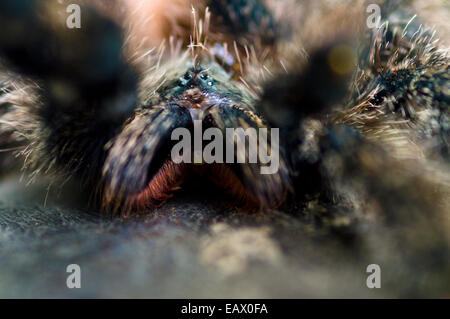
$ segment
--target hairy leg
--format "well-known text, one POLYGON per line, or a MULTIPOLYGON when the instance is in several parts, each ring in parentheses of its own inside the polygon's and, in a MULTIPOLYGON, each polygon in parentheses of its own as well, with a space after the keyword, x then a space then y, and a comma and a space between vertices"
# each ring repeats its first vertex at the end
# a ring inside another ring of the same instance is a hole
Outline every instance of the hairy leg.
POLYGON ((136 76, 134 70, 122 56, 122 31, 115 23, 88 7, 81 7, 81 28, 70 28, 65 24, 70 14, 66 12, 66 5, 53 1, 4 0, 0 4, 0 55, 6 67, 23 76, 17 80, 28 82, 29 91, 10 92, 18 102, 9 116, 3 118, 3 130, 14 129, 20 131, 20 120, 36 121, 38 125, 25 127, 23 132, 18 132, 27 139, 26 144, 33 145, 34 158, 48 159, 44 166, 60 165, 68 176, 79 174, 88 179, 95 180, 104 159, 104 146, 124 120, 132 114, 136 105, 136 76), (31 97, 36 101, 31 105, 25 101, 31 97))

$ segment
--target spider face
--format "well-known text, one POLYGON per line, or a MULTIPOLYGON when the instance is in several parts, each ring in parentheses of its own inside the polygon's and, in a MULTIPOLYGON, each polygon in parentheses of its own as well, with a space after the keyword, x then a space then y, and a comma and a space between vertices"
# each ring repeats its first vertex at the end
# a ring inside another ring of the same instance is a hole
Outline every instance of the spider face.
POLYGON ((250 163, 251 152, 256 152, 252 148, 264 147, 265 152, 271 152, 270 136, 268 140, 251 140, 249 136, 232 136, 230 141, 227 129, 259 129, 267 127, 254 110, 255 98, 231 79, 230 75, 215 62, 189 65, 182 75, 170 80, 157 91, 150 104, 139 109, 134 118, 113 141, 105 163, 104 174, 106 189, 106 202, 113 204, 119 203, 131 207, 145 207, 151 205, 160 205, 185 183, 193 179, 201 179, 200 187, 214 187, 234 203, 259 207, 266 195, 260 192, 260 187, 266 188, 270 183, 276 192, 270 194, 271 199, 276 201, 283 196, 284 190, 280 183, 281 176, 259 177, 255 171, 262 164, 258 161, 250 163), (191 138, 203 137, 215 144, 212 161, 203 159, 202 155, 208 144, 196 150, 197 141, 192 141, 180 154, 184 161, 178 162, 174 160, 173 150, 176 145, 174 138, 174 130, 184 128, 191 138), (244 151, 238 147, 241 142, 249 148, 244 151), (194 159, 196 151, 200 151, 200 160, 194 159), (210 135, 207 130, 215 134, 210 135))

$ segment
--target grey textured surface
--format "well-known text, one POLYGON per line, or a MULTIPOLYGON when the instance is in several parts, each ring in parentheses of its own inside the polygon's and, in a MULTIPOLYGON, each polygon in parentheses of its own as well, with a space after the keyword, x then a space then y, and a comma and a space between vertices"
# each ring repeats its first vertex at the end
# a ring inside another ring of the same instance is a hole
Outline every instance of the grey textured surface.
POLYGON ((217 201, 196 201, 182 196, 145 216, 128 219, 112 218, 97 215, 85 209, 70 209, 49 197, 44 208, 45 189, 36 186, 26 187, 8 179, 0 185, 0 298, 21 297, 70 297, 206 298, 227 298, 374 297, 443 297, 448 293, 449 283, 448 256, 431 256, 429 263, 426 256, 418 263, 415 254, 401 249, 397 241, 402 240, 392 231, 372 225, 344 226, 336 228, 315 227, 305 215, 287 214, 275 211, 253 214, 225 208, 218 209, 217 201), (370 290, 366 286, 366 266, 374 262, 382 266, 382 288, 370 290), (80 265, 82 274, 82 289, 67 289, 66 284, 66 266, 73 263, 80 265))

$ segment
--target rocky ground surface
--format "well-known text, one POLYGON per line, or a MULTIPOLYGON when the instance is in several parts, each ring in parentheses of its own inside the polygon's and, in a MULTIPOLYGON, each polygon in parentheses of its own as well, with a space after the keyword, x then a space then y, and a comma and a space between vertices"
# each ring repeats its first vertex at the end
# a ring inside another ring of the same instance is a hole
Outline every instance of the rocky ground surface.
POLYGON ((296 213, 273 211, 249 214, 220 204, 220 199, 195 200, 190 196, 181 196, 143 216, 124 219, 103 216, 82 207, 72 208, 80 200, 68 194, 71 204, 52 193, 45 199, 46 189, 37 185, 27 187, 13 180, 6 180, 0 186, 0 298, 29 297, 70 297, 217 298, 391 297, 444 297, 450 295, 450 273, 447 255, 441 253, 446 249, 428 250, 417 255, 404 250, 395 232, 386 231, 370 224, 351 225, 344 218, 339 227, 317 226, 316 220, 322 211, 312 204, 296 213), (366 285, 368 264, 379 264, 382 272, 381 289, 369 289, 366 285), (66 285, 67 274, 66 267, 70 264, 78 264, 81 268, 81 289, 68 289, 66 285))

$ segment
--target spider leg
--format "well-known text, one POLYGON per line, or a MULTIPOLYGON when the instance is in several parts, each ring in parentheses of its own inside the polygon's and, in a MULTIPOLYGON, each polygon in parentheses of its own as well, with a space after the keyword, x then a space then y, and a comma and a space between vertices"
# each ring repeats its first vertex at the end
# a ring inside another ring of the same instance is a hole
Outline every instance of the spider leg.
POLYGON ((123 41, 121 29, 114 23, 91 8, 82 6, 80 12, 81 27, 70 28, 66 21, 71 17, 65 5, 57 1, 15 0, 5 0, 0 2, 0 57, 7 68, 33 81, 38 102, 38 107, 30 106, 27 114, 33 114, 35 120, 39 121, 39 129, 27 134, 31 143, 40 144, 40 150, 46 156, 36 156, 50 159, 52 163, 63 165, 69 175, 73 173, 80 173, 89 178, 96 172, 102 171, 93 166, 100 166, 104 158, 104 145, 113 136, 116 129, 133 113, 136 102, 137 77, 133 69, 124 59, 122 52, 123 41))
MULTIPOLYGON (((347 109, 343 106, 353 103, 351 94, 355 84, 355 77, 358 73, 356 67, 356 55, 347 41, 339 41, 311 53, 308 65, 305 69, 277 77, 272 81, 266 84, 258 108, 272 127, 280 127, 283 154, 290 166, 295 190, 298 196, 308 193, 319 193, 322 202, 336 204, 348 203, 348 209, 354 212, 352 200, 365 197, 369 201, 375 201, 380 213, 391 218, 405 218, 411 211, 419 220, 424 213, 439 215, 442 211, 443 194, 437 194, 434 190, 439 189, 445 192, 448 175, 442 168, 424 166, 422 162, 412 159, 408 162, 402 161, 392 155, 382 142, 378 142, 370 133, 371 125, 364 127, 365 119, 354 113, 349 115, 355 120, 346 124, 337 124, 334 117, 334 109, 347 109), (364 124, 359 126, 358 119, 364 124), (349 70, 341 73, 340 70, 349 70)), ((385 114, 378 114, 379 125, 383 124, 382 120, 388 123, 391 118, 385 114)), ((434 93, 441 94, 445 80, 432 82, 441 83, 434 93)))
POLYGON ((245 38, 255 43, 255 39, 266 45, 274 43, 280 31, 272 13, 263 0, 244 0, 246 1, 236 0, 227 1, 221 0, 207 0, 206 5, 210 7, 211 11, 215 17, 217 28, 222 31, 231 34, 236 39, 245 38))
MULTIPOLYGON (((415 16, 407 15, 400 10, 388 16, 387 21, 368 35, 369 41, 362 47, 360 58, 361 79, 358 86, 358 92, 367 92, 372 96, 369 101, 371 105, 387 114, 393 119, 409 123, 408 135, 415 143, 420 144, 423 152, 429 157, 449 160, 450 148, 450 96, 449 92, 450 82, 450 69, 448 53, 436 46, 436 31, 431 28, 424 27, 415 16)), ((355 105, 361 102, 355 97, 355 105)), ((368 95, 364 93, 360 96, 368 95)))
POLYGON ((311 54, 308 66, 304 69, 281 75, 265 84, 263 93, 257 108, 272 127, 280 128, 280 136, 282 156, 289 164, 297 192, 301 193, 320 188, 321 180, 318 166, 322 155, 320 147, 320 140, 329 121, 325 116, 334 106, 339 105, 348 93, 354 69, 355 54, 351 44, 343 39, 332 43, 328 43, 311 54))

